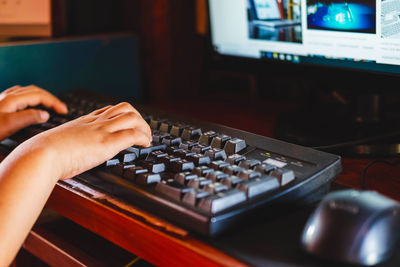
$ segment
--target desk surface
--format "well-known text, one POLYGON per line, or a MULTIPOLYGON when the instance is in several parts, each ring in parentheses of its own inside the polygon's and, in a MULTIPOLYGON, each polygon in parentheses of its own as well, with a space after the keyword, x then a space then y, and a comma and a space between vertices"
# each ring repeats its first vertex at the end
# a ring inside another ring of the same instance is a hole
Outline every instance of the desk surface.
MULTIPOLYGON (((227 265, 231 266, 277 264, 288 265, 327 266, 336 264, 314 258, 302 252, 299 246, 299 236, 306 220, 313 208, 304 208, 289 212, 266 214, 258 222, 254 222, 235 228, 230 232, 217 239, 205 239, 192 234, 136 207, 127 204, 117 198, 104 194, 73 180, 69 180, 57 184, 46 206, 64 216, 136 255, 156 265, 227 265)), ((273 136, 272 127, 261 127, 258 122, 263 121, 263 125, 274 125, 274 113, 267 116, 258 112, 258 105, 246 108, 246 113, 229 112, 229 105, 219 102, 217 107, 209 103, 202 109, 209 109, 213 111, 224 110, 219 117, 213 117, 213 121, 267 136, 273 136)), ((368 172, 367 184, 369 189, 373 189, 400 201, 400 170, 382 165, 377 165, 368 172)), ((361 171, 372 159, 343 159, 344 170, 335 183, 355 188, 360 188, 361 171)), ((210 117, 210 113, 199 113, 197 108, 189 104, 183 106, 181 101, 178 106, 170 102, 163 107, 168 111, 185 110, 185 115, 204 120, 210 117)), ((400 261, 399 249, 394 257, 384 266, 393 266, 400 261)))
MULTIPOLYGON (((306 255, 299 247, 299 237, 302 229, 313 207, 306 207, 288 212, 275 212, 268 214, 260 212, 260 220, 233 229, 224 235, 216 239, 205 239, 191 234, 165 221, 139 209, 123 202, 114 197, 106 195, 76 181, 71 180, 58 183, 47 204, 48 207, 58 212, 62 215, 142 258, 156 265, 190 265, 194 263, 201 265, 223 265, 232 266, 251 265, 264 266, 268 264, 319 266, 335 266, 335 264, 306 255)), ((382 266, 396 266, 400 259, 400 249, 394 257, 382 266)))

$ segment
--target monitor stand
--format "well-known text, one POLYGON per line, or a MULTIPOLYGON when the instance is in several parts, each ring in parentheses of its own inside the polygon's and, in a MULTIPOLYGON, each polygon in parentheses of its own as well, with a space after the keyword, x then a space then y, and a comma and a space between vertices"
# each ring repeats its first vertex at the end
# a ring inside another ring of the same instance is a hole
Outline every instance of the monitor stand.
POLYGON ((368 93, 370 94, 357 94, 347 103, 321 103, 321 99, 311 99, 301 108, 293 112, 287 112, 278 117, 276 124, 276 137, 285 141, 311 147, 344 156, 382 157, 400 155, 400 113, 399 104, 396 103, 390 104, 390 97, 386 97, 378 94, 368 93))

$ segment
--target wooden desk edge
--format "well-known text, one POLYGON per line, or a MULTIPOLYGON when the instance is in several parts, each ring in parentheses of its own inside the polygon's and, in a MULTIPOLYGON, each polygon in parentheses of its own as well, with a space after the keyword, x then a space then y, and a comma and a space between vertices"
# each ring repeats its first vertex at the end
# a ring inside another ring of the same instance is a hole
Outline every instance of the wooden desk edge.
POLYGON ((203 265, 210 266, 214 265, 237 266, 245 266, 245 264, 198 240, 190 236, 182 239, 169 235, 130 216, 107 206, 92 198, 58 183, 55 187, 52 194, 47 202, 46 206, 56 211, 65 217, 81 225, 91 231, 101 236, 136 255, 156 265, 203 265))

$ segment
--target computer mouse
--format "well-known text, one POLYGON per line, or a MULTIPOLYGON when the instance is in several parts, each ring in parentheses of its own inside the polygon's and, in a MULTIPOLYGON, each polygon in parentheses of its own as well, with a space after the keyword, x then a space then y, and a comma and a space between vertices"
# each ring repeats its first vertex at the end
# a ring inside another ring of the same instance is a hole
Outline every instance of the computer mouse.
POLYGON ((305 251, 313 255, 323 258, 361 265, 374 265, 383 262, 388 259, 397 247, 397 243, 400 236, 400 203, 386 197, 374 191, 343 190, 330 193, 323 198, 307 221, 301 236, 301 244, 305 251))

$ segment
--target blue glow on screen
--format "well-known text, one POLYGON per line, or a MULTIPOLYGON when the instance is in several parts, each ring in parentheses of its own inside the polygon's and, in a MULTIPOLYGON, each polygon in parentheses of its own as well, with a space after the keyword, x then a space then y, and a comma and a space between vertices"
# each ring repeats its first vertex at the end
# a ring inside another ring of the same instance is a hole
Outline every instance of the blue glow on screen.
POLYGON ((375 7, 364 4, 345 3, 332 3, 328 5, 320 3, 308 7, 308 27, 313 28, 320 28, 333 30, 352 31, 359 31, 375 33, 376 29, 375 14, 375 7))

